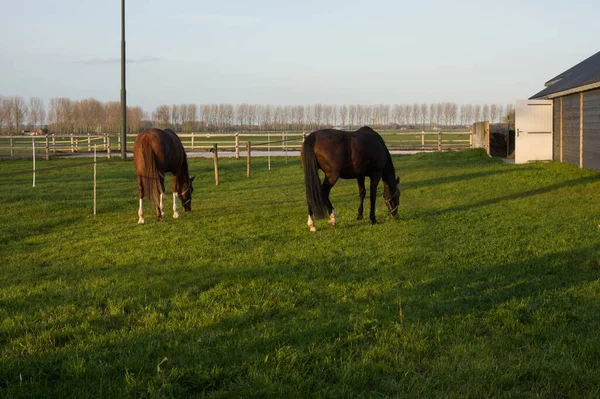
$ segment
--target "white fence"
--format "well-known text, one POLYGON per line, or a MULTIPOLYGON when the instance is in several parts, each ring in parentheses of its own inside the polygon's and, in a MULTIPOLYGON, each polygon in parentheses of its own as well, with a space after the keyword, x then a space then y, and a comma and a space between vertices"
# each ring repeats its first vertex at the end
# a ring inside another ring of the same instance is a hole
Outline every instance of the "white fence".
MULTIPOLYGON (((41 157, 66 156, 76 154, 92 154, 95 148, 98 152, 103 152, 110 158, 114 153, 121 154, 121 136, 104 134, 84 135, 58 135, 53 134, 42 136, 0 136, 0 157, 29 157, 33 154, 41 157)), ((245 149, 250 142, 253 150, 287 152, 299 151, 307 133, 277 132, 269 133, 178 133, 187 152, 209 151, 217 145, 221 153, 226 152, 234 153, 239 156, 240 148, 245 149)), ((440 151, 452 149, 464 149, 473 147, 473 136, 472 131, 453 132, 440 132, 380 132, 390 150, 417 150, 440 151)), ((128 153, 132 152, 136 134, 128 134, 126 149, 128 153)))

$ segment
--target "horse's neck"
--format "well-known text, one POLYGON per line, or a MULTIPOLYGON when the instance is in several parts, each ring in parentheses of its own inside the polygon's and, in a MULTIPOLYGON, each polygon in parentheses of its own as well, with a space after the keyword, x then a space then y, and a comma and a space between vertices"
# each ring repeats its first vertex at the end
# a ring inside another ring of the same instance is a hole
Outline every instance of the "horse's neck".
POLYGON ((382 178, 384 182, 385 183, 393 187, 396 185, 395 176, 395 169, 389 152, 388 150, 386 164, 383 170, 383 173, 382 178))

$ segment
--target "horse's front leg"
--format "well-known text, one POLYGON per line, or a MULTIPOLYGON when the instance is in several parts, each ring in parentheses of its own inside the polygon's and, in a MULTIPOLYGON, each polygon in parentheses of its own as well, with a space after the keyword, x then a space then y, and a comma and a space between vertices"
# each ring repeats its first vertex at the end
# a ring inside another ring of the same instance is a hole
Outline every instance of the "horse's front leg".
POLYGON ((375 213, 375 206, 377 193, 377 189, 379 182, 381 178, 381 173, 377 173, 370 177, 370 218, 371 224, 377 224, 375 213))
POLYGON ((172 179, 172 185, 173 205, 173 218, 178 218, 179 216, 177 205, 178 192, 177 183, 177 176, 173 174, 172 179))
POLYGON ((363 218, 363 211, 364 199, 366 195, 365 182, 365 176, 357 178, 357 180, 359 191, 359 206, 358 211, 357 220, 362 220, 363 218))
POLYGON ((143 190, 142 177, 138 175, 137 177, 138 183, 138 197, 139 201, 138 216, 138 224, 144 224, 145 222, 143 212, 143 198, 144 194, 143 190))

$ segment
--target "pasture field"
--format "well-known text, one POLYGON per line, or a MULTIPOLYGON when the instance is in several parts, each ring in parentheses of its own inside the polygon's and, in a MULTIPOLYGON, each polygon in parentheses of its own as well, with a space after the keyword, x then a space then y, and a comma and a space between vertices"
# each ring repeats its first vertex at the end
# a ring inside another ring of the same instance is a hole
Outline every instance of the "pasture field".
POLYGON ((331 193, 338 215, 338 229, 330 230, 325 220, 317 221, 318 233, 308 232, 302 172, 298 158, 274 158, 269 172, 266 158, 253 159, 252 178, 246 178, 245 159, 220 160, 220 186, 215 187, 211 159, 190 158, 191 173, 196 175, 192 212, 172 220, 171 200, 167 199, 165 221, 158 223, 146 205, 146 225, 137 225, 137 187, 133 162, 117 160, 98 164, 98 214, 92 215, 92 165, 64 168, 84 161, 77 159, 38 160, 39 172, 33 189, 30 174, 8 174, 29 169, 31 160, 0 160, 0 398, 132 398, 228 397, 301 398, 446 397, 475 398, 498 397, 600 397, 600 173, 554 163, 510 165, 488 157, 480 150, 393 156, 402 190, 399 220, 388 220, 381 187, 377 205, 378 225, 355 220, 358 197, 355 181, 339 181, 331 193))

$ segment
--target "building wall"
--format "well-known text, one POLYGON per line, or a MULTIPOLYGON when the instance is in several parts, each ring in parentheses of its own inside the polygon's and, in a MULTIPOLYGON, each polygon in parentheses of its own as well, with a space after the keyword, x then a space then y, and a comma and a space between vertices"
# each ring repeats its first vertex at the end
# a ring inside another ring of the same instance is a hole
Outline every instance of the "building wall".
POLYGON ((600 171, 600 88, 582 93, 573 94, 553 99, 553 161, 575 164, 583 167, 600 171), (583 120, 579 119, 583 111, 583 120), (561 100, 562 102, 562 116, 561 113, 561 100), (583 104, 580 103, 583 96, 583 104))
POLYGON ((563 163, 570 163, 578 165, 580 164, 580 93, 564 96, 562 99, 563 103, 562 108, 562 159, 563 163))
POLYGON ((561 98, 557 98, 553 100, 553 160, 559 162, 561 161, 560 150, 560 138, 561 108, 560 110, 561 104, 561 98))
POLYGON ((583 109, 583 167, 593 169, 600 171, 600 89, 596 89, 588 92, 584 92, 583 109))

